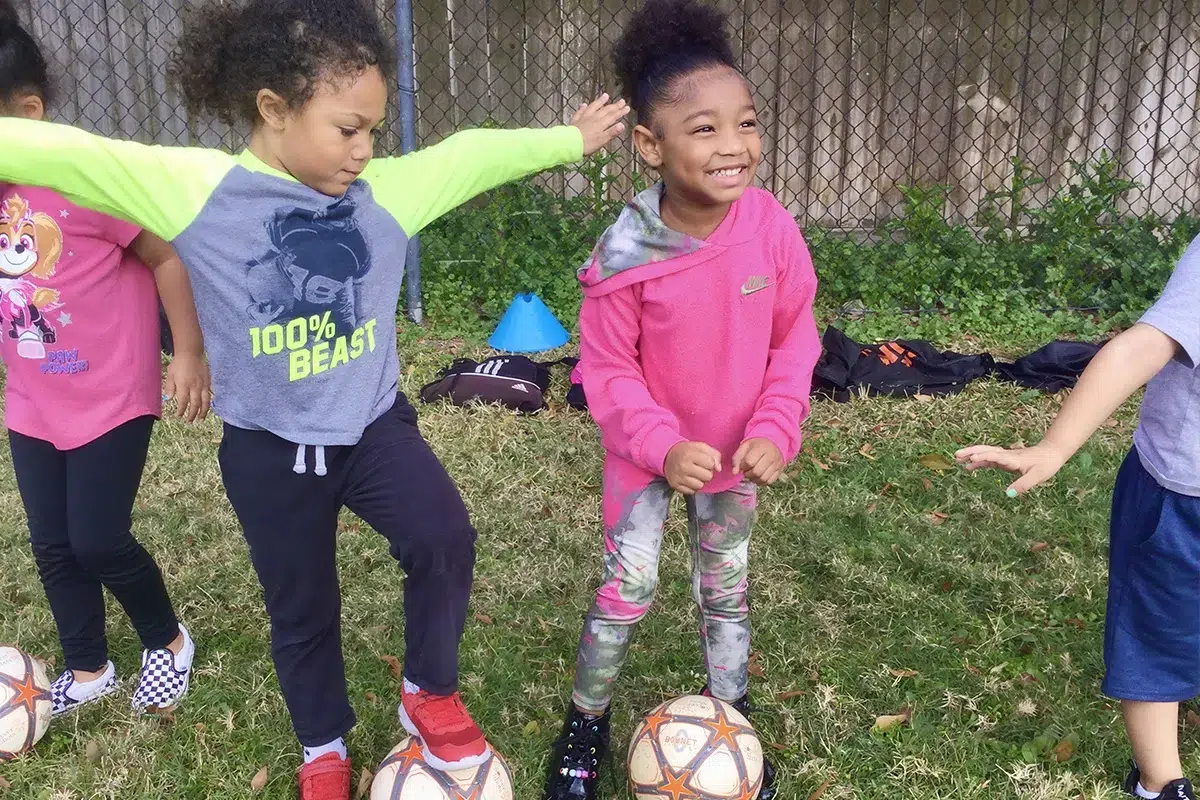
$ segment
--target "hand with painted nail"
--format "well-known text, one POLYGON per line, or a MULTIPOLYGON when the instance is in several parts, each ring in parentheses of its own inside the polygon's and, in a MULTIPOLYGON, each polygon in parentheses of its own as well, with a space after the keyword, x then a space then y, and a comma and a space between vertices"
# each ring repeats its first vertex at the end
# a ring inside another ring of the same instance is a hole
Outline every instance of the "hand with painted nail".
POLYGON ((1033 447, 1013 449, 982 445, 964 448, 956 453, 956 459, 968 472, 983 469, 1001 469, 1022 476, 1007 489, 1008 497, 1016 497, 1048 481, 1056 475, 1067 460, 1059 450, 1050 443, 1044 441, 1033 447))
POLYGON ((611 102, 608 93, 603 93, 592 102, 581 106, 574 114, 570 123, 578 128, 583 135, 585 156, 594 154, 623 132, 625 127, 621 121, 629 112, 629 105, 623 100, 611 102))

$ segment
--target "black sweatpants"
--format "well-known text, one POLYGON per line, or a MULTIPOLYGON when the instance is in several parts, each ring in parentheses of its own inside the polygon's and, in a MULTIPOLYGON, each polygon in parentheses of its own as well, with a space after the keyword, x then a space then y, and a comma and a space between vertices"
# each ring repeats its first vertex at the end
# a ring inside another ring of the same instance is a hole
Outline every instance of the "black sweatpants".
POLYGON ((9 431, 10 448, 19 491, 27 514, 33 556, 59 632, 66 668, 84 671, 100 671, 108 660, 103 587, 107 587, 128 614, 145 648, 158 650, 177 638, 180 629, 157 564, 131 534, 131 514, 145 464, 154 417, 146 416, 129 421, 82 447, 60 452, 52 443, 9 431))
POLYGON ((391 553, 404 569, 405 677, 430 693, 449 694, 458 690, 458 654, 473 577, 475 533, 457 488, 420 434, 415 410, 401 394, 392 408, 366 429, 357 445, 319 449, 289 442, 268 432, 246 430, 226 424, 219 460, 226 491, 242 526, 270 616, 273 660, 296 734, 304 746, 319 746, 346 734, 356 722, 346 691, 340 629, 341 600, 336 565, 337 517, 344 505, 389 540, 391 553))

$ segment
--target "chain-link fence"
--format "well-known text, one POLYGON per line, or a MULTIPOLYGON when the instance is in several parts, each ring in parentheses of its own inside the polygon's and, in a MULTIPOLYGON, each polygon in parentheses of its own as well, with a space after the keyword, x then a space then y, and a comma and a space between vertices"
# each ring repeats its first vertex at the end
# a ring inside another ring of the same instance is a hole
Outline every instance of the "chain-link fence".
MULTIPOLYGON (((1194 208, 1200 198, 1200 0, 720 0, 730 13, 740 66, 754 87, 764 123, 765 154, 760 179, 807 225, 870 230, 901 207, 903 183, 948 184, 950 214, 971 220, 989 192, 1007 185, 1018 159, 1045 182, 1031 191, 1033 202, 1044 200, 1073 175, 1071 164, 1108 151, 1141 188, 1129 195, 1128 213, 1167 213, 1194 208)), ((638 0, 413 0, 418 142, 431 143, 459 128, 490 121, 520 125, 555 125, 600 88, 613 89, 608 51, 638 0)), ((168 144, 239 145, 237 134, 188 120, 164 73, 185 0, 25 0, 21 10, 54 62, 62 82, 55 117, 98 131, 168 144)), ((627 141, 611 167, 623 175, 611 191, 627 192, 636 163, 627 141)), ((394 109, 382 149, 397 149, 400 127, 394 109)), ((392 0, 378 0, 381 19, 394 32, 392 0)), ((579 178, 568 178, 565 190, 578 189, 579 178)))

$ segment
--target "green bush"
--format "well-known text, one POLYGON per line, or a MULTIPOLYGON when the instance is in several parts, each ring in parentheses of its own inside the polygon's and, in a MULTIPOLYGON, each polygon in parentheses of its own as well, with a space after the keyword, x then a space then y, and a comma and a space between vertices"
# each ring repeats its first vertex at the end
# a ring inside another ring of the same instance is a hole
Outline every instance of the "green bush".
MULTIPOLYGON (((1135 184, 1119 176, 1118 164, 1105 154, 1092 162, 1074 165, 1075 178, 1040 208, 1028 205, 1028 191, 1043 182, 1016 160, 1010 185, 988 196, 973 226, 946 222, 947 186, 903 186, 904 210, 865 241, 814 226, 805 232, 821 282, 820 307, 893 320, 921 312, 938 317, 952 311, 957 319, 983 325, 999 316, 1041 329, 1039 319, 1062 324, 1051 312, 1081 309, 1120 325, 1135 319, 1159 293, 1185 245, 1200 232, 1200 218, 1184 214, 1169 220, 1153 215, 1134 217, 1120 213, 1135 184)), ((624 203, 607 199, 613 179, 607 172, 608 157, 589 160, 582 172, 592 192, 564 199, 532 179, 500 188, 436 222, 423 237, 422 267, 426 316, 441 327, 465 333, 482 333, 493 325, 518 291, 537 292, 568 327, 576 319, 581 298, 574 274, 624 203)))

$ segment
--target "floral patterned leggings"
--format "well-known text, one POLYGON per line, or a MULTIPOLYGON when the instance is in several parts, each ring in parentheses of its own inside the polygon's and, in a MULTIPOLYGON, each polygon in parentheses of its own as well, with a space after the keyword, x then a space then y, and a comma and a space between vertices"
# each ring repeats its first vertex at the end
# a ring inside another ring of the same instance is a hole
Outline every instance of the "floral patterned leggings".
MULTIPOLYGON (((604 578, 585 623, 578 651, 573 701, 583 711, 598 713, 609 707, 614 684, 628 653, 634 629, 650 607, 657 584, 660 549, 672 491, 665 480, 660 479, 622 499, 617 520, 606 520, 604 578)), ((747 593, 748 547, 757 507, 756 487, 748 482, 723 493, 688 496, 687 501, 693 595, 699 607, 701 619, 700 636, 712 694, 730 703, 747 694, 750 633, 747 593)))

